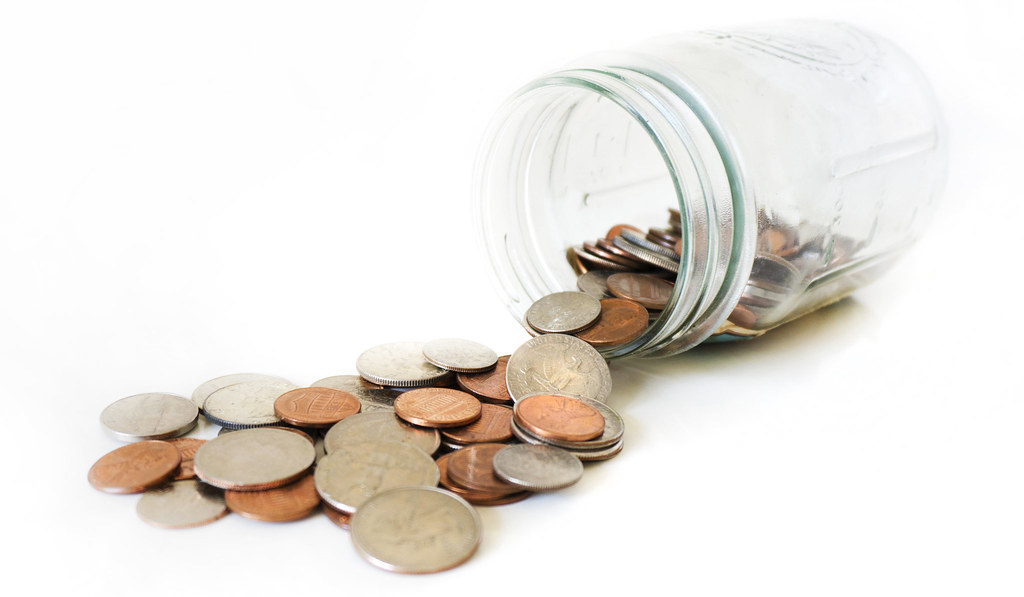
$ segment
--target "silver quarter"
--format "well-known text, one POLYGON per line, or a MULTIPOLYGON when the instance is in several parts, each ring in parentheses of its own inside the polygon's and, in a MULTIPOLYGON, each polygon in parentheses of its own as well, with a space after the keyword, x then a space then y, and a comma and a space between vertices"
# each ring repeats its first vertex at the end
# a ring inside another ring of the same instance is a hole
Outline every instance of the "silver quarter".
POLYGON ((352 539, 357 551, 371 563, 386 570, 414 574, 438 572, 452 568, 470 559, 481 541, 481 521, 474 508, 464 500, 445 490, 431 487, 408 487, 379 493, 365 503, 352 517, 350 528, 352 539))
POLYGON ((410 486, 436 486, 439 480, 439 470, 433 459, 424 451, 407 444, 374 441, 344 444, 323 458, 318 465, 314 474, 316 488, 322 499, 337 510, 349 513, 355 512, 373 495, 394 488, 410 486))
POLYGON ((515 401, 530 394, 545 393, 577 395, 603 402, 607 399, 611 392, 612 382, 607 363, 598 351, 587 343, 573 336, 557 334, 547 334, 532 338, 518 348, 510 357, 506 371, 506 383, 510 394, 515 401))
POLYGON ((257 381, 265 381, 263 382, 276 381, 290 383, 286 380, 276 376, 254 373, 240 373, 227 375, 215 378, 205 382, 199 386, 193 391, 191 399, 200 411, 202 411, 206 399, 214 392, 222 388, 238 383, 257 381))
POLYGON ((493 458, 494 475, 505 481, 531 491, 550 491, 568 487, 579 481, 584 471, 582 463, 579 458, 564 449, 552 446, 525 444, 518 444, 501 449, 493 458))
POLYGON ((423 343, 415 342, 396 342, 376 346, 363 352, 357 359, 356 368, 360 376, 369 381, 376 384, 395 387, 415 387, 429 385, 442 380, 452 373, 427 361, 423 355, 423 343))
POLYGON ((370 412, 382 410, 393 412, 394 408, 393 404, 395 399, 401 392, 395 389, 381 388, 368 388, 364 385, 363 379, 357 375, 337 375, 318 380, 310 385, 310 387, 324 387, 336 389, 348 392, 354 395, 361 403, 361 412, 370 412))
POLYGON ((630 242, 620 235, 613 238, 612 243, 645 262, 677 274, 679 270, 679 263, 678 259, 671 259, 659 253, 647 249, 637 244, 630 242))
POLYGON ((137 514, 143 521, 158 527, 175 529, 196 527, 210 523, 222 517, 228 513, 222 490, 210 486, 193 479, 170 483, 145 492, 137 503, 137 514))
POLYGON ((359 413, 346 418, 332 426, 325 435, 325 448, 327 455, 332 453, 347 443, 361 443, 369 441, 378 441, 408 444, 418 448, 428 454, 433 454, 440 445, 440 435, 438 430, 412 426, 402 421, 392 412, 381 411, 375 412, 359 413))
MULTIPOLYGON (((610 459, 619 453, 623 447, 623 440, 621 440, 607 447, 596 449, 584 449, 562 448, 571 453, 584 462, 597 461, 610 459)), ((512 424, 512 431, 514 436, 524 443, 536 445, 550 445, 546 441, 531 434, 520 426, 513 419, 512 424)))
POLYGON ((281 395, 298 387, 284 380, 260 380, 233 384, 214 391, 204 402, 204 414, 212 422, 221 426, 240 429, 281 424, 280 420, 274 413, 274 401, 281 395))
POLYGON ((254 428, 237 431, 210 439, 197 450, 194 460, 195 474, 205 482, 220 488, 247 491, 253 491, 281 486, 305 474, 315 461, 315 448, 308 438, 287 430, 254 428))
POLYGON ((185 434, 197 425, 198 410, 190 400, 178 395, 163 393, 145 393, 131 396, 118 400, 108 406, 101 412, 100 421, 104 429, 113 437, 124 442, 132 442, 172 438, 185 434))
POLYGON ((534 302, 524 315, 528 325, 535 330, 542 333, 568 334, 584 330, 594 324, 600 316, 601 306, 599 300, 583 292, 571 291, 565 291, 547 295, 534 302))
POLYGON ((581 401, 597 410, 603 416, 605 423, 604 430, 601 435, 594 439, 576 442, 551 439, 537 436, 524 429, 522 430, 547 444, 574 450, 593 450, 605 448, 620 441, 624 434, 624 421, 616 411, 606 404, 580 395, 564 394, 581 401))
POLYGON ((447 370, 464 373, 473 373, 486 371, 495 367, 498 359, 497 353, 488 347, 473 341, 456 338, 445 338, 430 341, 424 345, 422 353, 424 358, 433 364, 447 370))
POLYGON ((577 288, 581 291, 599 300, 612 297, 607 287, 607 278, 617 272, 608 270, 590 270, 577 278, 577 288))

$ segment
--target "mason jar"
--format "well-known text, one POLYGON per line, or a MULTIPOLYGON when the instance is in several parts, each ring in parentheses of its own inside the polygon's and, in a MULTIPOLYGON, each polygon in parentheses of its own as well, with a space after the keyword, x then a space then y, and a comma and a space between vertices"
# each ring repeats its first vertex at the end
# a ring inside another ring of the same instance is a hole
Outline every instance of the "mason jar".
POLYGON ((500 109, 486 136, 475 173, 474 210, 497 287, 512 314, 522 322, 526 311, 539 297, 575 288, 580 267, 571 250, 623 223, 643 230, 668 224, 678 235, 676 269, 662 268, 675 281, 671 297, 643 334, 629 342, 601 350, 605 357, 672 355, 709 340, 749 338, 844 297, 881 275, 919 237, 935 208, 946 173, 947 135, 931 86, 909 57, 888 40, 847 24, 826 22, 785 22, 740 29, 703 31, 657 38, 620 51, 590 55, 521 87, 500 109))

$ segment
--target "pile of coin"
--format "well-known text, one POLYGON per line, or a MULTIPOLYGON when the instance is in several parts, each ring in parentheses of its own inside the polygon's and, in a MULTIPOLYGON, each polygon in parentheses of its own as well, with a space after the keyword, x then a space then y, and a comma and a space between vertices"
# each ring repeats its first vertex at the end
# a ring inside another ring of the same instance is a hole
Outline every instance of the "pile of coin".
POLYGON ((255 520, 281 522, 302 519, 319 510, 340 527, 350 529, 356 550, 375 565, 398 572, 419 573, 446 570, 470 558, 480 540, 480 519, 472 507, 513 503, 538 492, 565 488, 579 481, 584 471, 582 462, 610 458, 622 448, 622 419, 605 404, 612 387, 607 363, 592 346, 572 335, 553 333, 535 337, 506 357, 472 341, 448 338, 425 343, 402 342, 379 345, 364 351, 355 362, 358 375, 334 375, 302 388, 281 377, 259 374, 233 374, 209 380, 195 389, 191 398, 161 393, 140 394, 116 401, 101 413, 101 424, 112 437, 127 444, 101 457, 89 471, 88 480, 98 490, 113 493, 142 493, 136 509, 142 520, 166 528, 186 528, 210 523, 231 512, 255 520), (219 435, 209 440, 179 437, 194 429, 200 416, 221 427, 219 435))

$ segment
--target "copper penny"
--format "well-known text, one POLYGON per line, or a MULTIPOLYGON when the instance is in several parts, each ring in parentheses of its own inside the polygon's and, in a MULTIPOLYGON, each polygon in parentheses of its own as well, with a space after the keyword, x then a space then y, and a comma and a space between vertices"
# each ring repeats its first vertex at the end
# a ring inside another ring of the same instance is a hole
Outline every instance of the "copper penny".
POLYGON ((608 241, 612 241, 615 237, 620 235, 623 229, 627 229, 635 231, 642 234, 644 232, 637 227, 627 224, 618 224, 609 229, 609 230, 606 234, 605 239, 608 241))
POLYGON ((294 482, 277 488, 252 492, 228 490, 224 492, 225 503, 230 510, 246 518, 269 522, 283 522, 301 519, 313 511, 320 503, 320 497, 315 487, 313 474, 308 474, 294 482))
POLYGON ((175 439, 163 440, 175 446, 179 451, 181 458, 181 462, 172 481, 187 480, 195 477, 194 468, 194 457, 197 450, 204 444, 206 440, 195 438, 176 438, 175 439))
POLYGON ((582 275, 588 271, 588 267, 582 263, 580 259, 575 252, 575 247, 569 247, 566 251, 566 259, 573 271, 578 275, 582 275))
POLYGON ((439 485, 471 503, 482 506, 500 505, 520 501, 532 494, 528 491, 518 491, 514 493, 499 493, 478 491, 467 489, 452 482, 448 476, 448 461, 453 454, 445 454, 436 461, 440 474, 439 485))
POLYGON ((274 403, 274 412, 277 417, 290 424, 301 427, 326 428, 349 416, 360 412, 361 404, 357 397, 346 391, 323 387, 308 387, 288 391, 277 398, 274 403))
POLYGON ((649 309, 660 310, 666 307, 673 291, 673 284, 661 278, 635 273, 626 273, 609 276, 607 283, 610 292, 617 297, 634 301, 649 309))
POLYGON ((618 256, 629 261, 631 265, 637 269, 647 269, 649 265, 637 259, 628 252, 617 246, 613 243, 605 239, 597 239, 597 246, 607 252, 618 256))
POLYGON ((681 237, 675 244, 673 248, 673 249, 676 254, 676 255, 681 257, 682 253, 683 244, 683 240, 681 237))
POLYGON ((347 513, 333 508, 326 503, 323 503, 322 510, 329 520, 339 527, 345 530, 349 530, 352 514, 347 513))
POLYGON ((459 427, 476 421, 481 415, 481 404, 479 400, 467 392, 448 388, 427 387, 411 390, 404 393, 395 400, 395 413, 402 419, 415 425, 437 428, 459 427))
POLYGON ((177 448, 168 442, 157 440, 148 440, 127 445, 114 450, 101 457, 88 471, 88 481, 95 488, 101 491, 118 494, 139 493, 170 480, 181 463, 181 457, 177 448))
POLYGON ((674 245, 676 241, 681 237, 670 230, 666 230, 654 228, 650 228, 648 231, 648 237, 655 237, 671 245, 674 245))
POLYGON ((581 401, 571 397, 551 394, 536 394, 519 400, 514 406, 514 420, 527 430, 543 438, 548 438, 560 441, 585 441, 600 436, 604 429, 605 419, 597 409, 581 401))
POLYGON ((494 443, 484 443, 471 445, 452 453, 447 461, 448 467, 447 472, 448 478, 452 483, 470 490, 488 493, 505 495, 522 491, 522 488, 503 481, 494 474, 492 463, 495 454, 500 450, 506 447, 506 444, 494 443))
POLYGON ((590 268, 595 269, 606 269, 618 271, 629 271, 630 268, 626 266, 595 255, 586 251, 579 247, 572 247, 578 258, 590 268))
POLYGON ((471 374, 461 373, 457 374, 456 381, 461 389, 472 394, 482 401, 489 401, 499 403, 511 404, 512 398, 508 391, 505 378, 507 365, 510 355, 506 355, 498 358, 495 368, 487 372, 471 374))
POLYGON ((664 247, 668 249, 673 249, 675 244, 675 240, 668 240, 652 233, 648 232, 645 237, 648 241, 660 246, 664 247))
POLYGON ((636 265, 636 260, 618 255, 609 251, 607 251, 598 246, 585 242, 583 245, 583 249, 590 254, 612 262, 618 263, 627 267, 632 267, 636 265))
POLYGON ((511 423, 512 409, 492 404, 481 404, 481 417, 477 421, 465 426, 446 429, 441 432, 443 438, 457 444, 490 443, 495 443, 507 441, 512 437, 511 423))
POLYGON ((597 348, 603 348, 620 345, 639 337, 648 328, 650 317, 648 310, 643 306, 633 301, 617 298, 601 300, 601 313, 597 323, 589 329, 573 335, 597 348))

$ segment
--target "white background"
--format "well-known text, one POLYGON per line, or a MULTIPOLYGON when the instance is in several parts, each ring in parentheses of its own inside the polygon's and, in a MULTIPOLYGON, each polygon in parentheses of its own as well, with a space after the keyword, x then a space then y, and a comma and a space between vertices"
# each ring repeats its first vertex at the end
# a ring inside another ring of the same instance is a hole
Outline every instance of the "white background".
POLYGON ((0 351, 6 409, 2 509, 6 580, 34 590, 59 588, 81 594, 526 594, 847 595, 1021 595, 1024 517, 1020 230, 1022 13, 1018 3, 977 0, 967 3, 877 1, 521 2, 510 3, 6 2, 0 8, 0 351), (589 467, 582 482, 569 490, 498 508, 482 508, 484 542, 470 562, 448 573, 412 578, 380 571, 358 558, 347 534, 319 516, 291 524, 258 523, 233 516, 192 531, 159 531, 136 518, 136 496, 102 495, 85 482, 91 463, 119 444, 102 434, 97 417, 107 404, 132 393, 166 391, 187 395, 206 379, 243 370, 279 374, 303 385, 326 375, 352 373, 359 352, 381 342, 462 335, 508 354, 527 338, 492 292, 469 215, 471 170, 483 130, 498 105, 519 85, 578 56, 667 33, 788 17, 832 18, 861 24, 888 36, 912 54, 934 81, 951 128, 951 168, 943 208, 924 238, 889 276, 849 300, 748 344, 703 348, 670 360, 613 364, 613 404, 627 420, 627 444, 619 458, 589 467))

